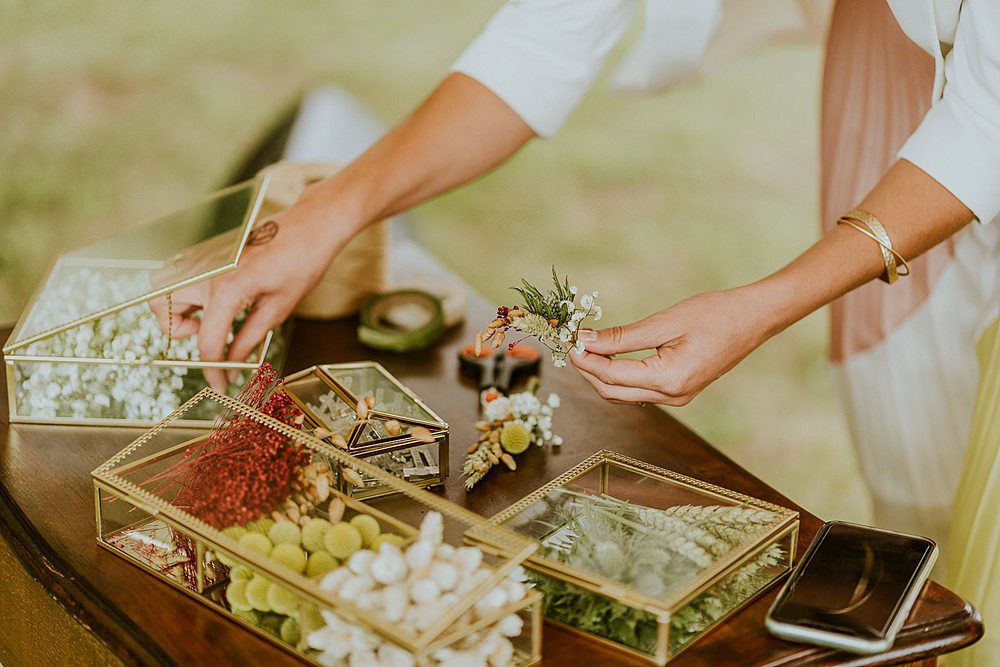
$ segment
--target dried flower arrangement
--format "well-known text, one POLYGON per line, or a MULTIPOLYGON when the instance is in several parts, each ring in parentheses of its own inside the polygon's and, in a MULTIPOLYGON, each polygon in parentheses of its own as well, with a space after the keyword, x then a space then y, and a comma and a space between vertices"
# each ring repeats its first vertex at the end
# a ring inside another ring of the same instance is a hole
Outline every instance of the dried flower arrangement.
MULTIPOLYGON (((346 507, 342 499, 334 497, 326 512, 316 511, 300 517, 298 522, 276 512, 277 518, 262 518, 242 526, 238 525, 228 527, 222 532, 244 546, 269 558, 299 574, 318 579, 363 551, 372 556, 383 543, 401 545, 405 539, 396 533, 384 532, 377 519, 367 514, 357 514, 348 521, 343 519, 346 507)), ((288 589, 243 565, 235 563, 222 553, 209 555, 230 569, 224 597, 226 603, 234 614, 292 645, 299 644, 302 627, 322 627, 318 610, 313 606, 308 607, 311 621, 300 617, 300 599, 288 589)))
MULTIPOLYGON (((70 417, 75 418, 95 417, 140 420, 158 419, 172 411, 205 385, 200 373, 184 367, 158 368, 147 365, 120 366, 109 364, 40 363, 17 367, 16 383, 24 414, 36 418, 70 417)), ((159 359, 168 347, 168 340, 148 306, 140 305, 119 311, 30 344, 25 348, 25 354, 42 357, 120 359, 132 362, 159 359)), ((109 303, 124 301, 135 294, 135 281, 148 281, 148 271, 120 271, 110 275, 90 268, 82 268, 48 285, 32 312, 32 327, 41 331, 66 322, 68 307, 80 315, 97 310, 109 303)), ((169 342, 171 358, 193 361, 198 358, 197 337, 169 342)))
POLYGON ((560 401, 558 394, 550 394, 544 404, 537 396, 538 380, 532 377, 527 390, 507 396, 496 394, 486 395, 483 420, 475 423, 479 434, 478 440, 468 448, 463 467, 466 489, 470 490, 496 465, 502 463, 512 470, 516 470, 517 466, 514 457, 524 452, 532 444, 539 446, 550 444, 558 447, 563 441, 562 437, 552 432, 552 416, 555 409, 559 407, 560 401))
MULTIPOLYGON (((275 429, 247 416, 232 412, 219 415, 216 427, 202 443, 187 450, 182 458, 161 473, 145 480, 155 495, 163 495, 168 488, 177 487, 172 503, 216 528, 247 523, 269 515, 289 498, 311 462, 311 453, 275 429)), ((237 399, 263 413, 295 428, 301 427, 304 417, 284 391, 274 391, 281 381, 276 371, 266 362, 246 386, 237 399)))
MULTIPOLYGON (((553 288, 544 293, 523 278, 522 287, 511 288, 523 298, 523 306, 499 306, 497 315, 476 338, 476 354, 488 342, 495 350, 502 345, 511 330, 523 333, 525 337, 536 337, 550 352, 555 367, 566 367, 568 353, 575 348, 582 352, 583 342, 578 340, 578 331, 582 323, 589 318, 598 321, 602 316, 602 308, 595 303, 598 293, 580 295, 577 303, 578 287, 569 285, 568 278, 560 281, 554 267, 552 271, 553 288)), ((511 348, 521 341, 507 343, 511 348)))
MULTIPOLYGON (((766 510, 737 506, 676 506, 661 510, 637 505, 608 496, 596 496, 560 488, 552 498, 564 500, 556 515, 561 518, 543 541, 540 553, 566 564, 634 587, 651 596, 664 599, 736 546, 744 543, 774 522, 774 515, 766 510)), ((657 622, 652 614, 554 578, 530 571, 529 578, 544 595, 546 616, 646 653, 655 653, 657 642, 657 622)), ((672 615, 669 650, 672 654, 774 578, 774 568, 783 556, 782 548, 776 543, 672 615)))
MULTIPOLYGON (((359 549, 349 556, 343 565, 326 574, 320 582, 320 589, 352 600, 363 610, 413 632, 426 630, 463 597, 490 578, 492 570, 483 563, 483 552, 477 547, 455 547, 443 542, 443 522, 440 513, 430 511, 422 521, 418 538, 403 549, 396 542, 383 542, 374 550, 359 549)), ((412 655, 359 627, 349 624, 330 612, 320 611, 322 624, 305 636, 309 647, 317 651, 316 660, 322 664, 381 665, 411 667, 416 663, 412 655)), ((521 634, 524 622, 517 614, 511 614, 467 637, 454 646, 439 650, 431 656, 430 665, 484 667, 510 664, 515 653, 511 639, 521 634)), ((529 588, 522 582, 524 571, 516 570, 514 576, 507 578, 483 596, 455 624, 470 625, 523 598, 529 588)))
MULTIPOLYGON (((153 495, 172 498, 171 503, 219 530, 233 525, 250 526, 255 522, 272 521, 271 516, 297 520, 330 493, 329 466, 322 462, 312 463, 310 453, 271 427, 233 411, 227 411, 217 417, 216 428, 201 442, 187 449, 181 458, 142 483, 153 495)), ((108 542, 128 553, 141 553, 143 560, 162 563, 159 571, 182 578, 189 587, 196 590, 198 585, 196 553, 192 540, 183 533, 166 527, 154 520, 147 525, 128 530, 109 538, 108 542)), ((277 373, 266 361, 237 398, 241 402, 294 428, 302 427, 303 416, 285 393, 274 390, 282 383, 277 373)), ((206 562, 208 579, 218 582, 226 578, 228 567, 223 563, 209 557, 206 562)))

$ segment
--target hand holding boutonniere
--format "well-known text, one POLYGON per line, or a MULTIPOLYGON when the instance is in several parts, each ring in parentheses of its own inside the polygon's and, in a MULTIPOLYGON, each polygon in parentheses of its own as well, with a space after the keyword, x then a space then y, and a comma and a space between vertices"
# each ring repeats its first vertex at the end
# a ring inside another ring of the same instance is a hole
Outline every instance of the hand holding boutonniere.
POLYGON ((526 280, 522 279, 522 287, 511 288, 523 298, 523 306, 499 306, 496 316, 476 338, 477 355, 484 344, 489 343, 495 349, 500 347, 512 331, 524 334, 521 339, 507 343, 511 348, 526 337, 535 337, 550 350, 555 367, 566 367, 568 354, 572 349, 583 352, 583 342, 578 339, 578 332, 583 322, 588 319, 599 321, 602 316, 602 308, 595 303, 598 292, 579 295, 577 287, 569 285, 568 278, 560 282, 553 267, 552 276, 554 287, 544 294, 526 280))

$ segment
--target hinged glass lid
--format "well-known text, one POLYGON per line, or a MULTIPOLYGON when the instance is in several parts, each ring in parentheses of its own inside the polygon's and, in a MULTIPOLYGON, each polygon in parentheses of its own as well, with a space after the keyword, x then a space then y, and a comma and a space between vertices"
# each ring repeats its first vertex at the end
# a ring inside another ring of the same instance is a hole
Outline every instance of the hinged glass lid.
POLYGON ((591 590, 618 592, 618 596, 650 609, 668 610, 798 519, 795 512, 650 465, 604 449, 490 520, 535 541, 540 547, 532 562, 549 572, 562 575, 591 590))
POLYGON ((270 177, 264 176, 220 191, 203 201, 126 230, 116 236, 60 256, 23 314, 3 351, 8 353, 65 330, 169 293, 235 268, 260 210, 270 177))

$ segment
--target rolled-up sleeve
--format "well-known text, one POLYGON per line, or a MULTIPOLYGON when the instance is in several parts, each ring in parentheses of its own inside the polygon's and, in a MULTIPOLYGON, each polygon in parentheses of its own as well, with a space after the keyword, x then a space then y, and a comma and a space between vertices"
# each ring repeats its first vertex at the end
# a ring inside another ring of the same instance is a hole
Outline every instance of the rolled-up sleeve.
POLYGON ((476 79, 508 104, 538 136, 549 137, 556 133, 599 75, 606 57, 623 35, 635 15, 637 0, 509 0, 492 19, 484 31, 453 64, 451 69, 476 79))
POLYGON ((968 207, 981 222, 989 222, 1000 216, 1000 0, 965 0, 952 49, 945 62, 945 83, 941 99, 931 108, 921 123, 899 152, 899 157, 913 163, 939 182, 968 207))

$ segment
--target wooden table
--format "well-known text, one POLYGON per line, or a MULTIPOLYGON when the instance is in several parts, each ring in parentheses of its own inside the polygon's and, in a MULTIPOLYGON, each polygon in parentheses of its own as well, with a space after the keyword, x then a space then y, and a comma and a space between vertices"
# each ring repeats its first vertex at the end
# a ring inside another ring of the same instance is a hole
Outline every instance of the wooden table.
MULTIPOLYGON (((0 662, 10 667, 72 663, 216 665, 243 664, 296 665, 297 660, 97 545, 90 472, 141 433, 133 429, 8 425, 6 386, 0 387, 0 574, 0 662)), ((459 474, 466 440, 471 441, 477 410, 477 387, 459 376, 456 350, 471 340, 477 325, 489 318, 490 307, 472 294, 468 322, 427 352, 409 355, 378 354, 356 342, 354 321, 299 322, 286 368, 288 373, 318 363, 375 358, 409 385, 452 425, 451 477, 442 493, 451 500, 488 517, 601 448, 613 449, 652 463, 797 510, 801 513, 800 552, 811 540, 822 522, 721 454, 660 409, 617 406, 602 401, 572 369, 543 368, 543 389, 560 393, 563 403, 556 417, 556 429, 566 440, 558 450, 532 449, 520 458, 518 472, 495 471, 470 494, 465 493, 459 474)), ((671 663, 680 666, 761 665, 845 665, 934 664, 934 657, 973 643, 983 634, 981 619, 974 607, 933 581, 927 585, 892 651, 876 657, 862 657, 782 642, 764 631, 764 615, 776 591, 771 590, 671 663)), ((546 625, 543 645, 546 665, 619 665, 644 664, 546 625)))

